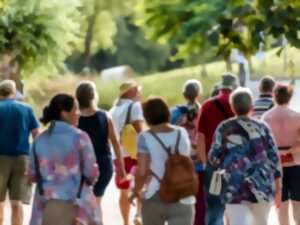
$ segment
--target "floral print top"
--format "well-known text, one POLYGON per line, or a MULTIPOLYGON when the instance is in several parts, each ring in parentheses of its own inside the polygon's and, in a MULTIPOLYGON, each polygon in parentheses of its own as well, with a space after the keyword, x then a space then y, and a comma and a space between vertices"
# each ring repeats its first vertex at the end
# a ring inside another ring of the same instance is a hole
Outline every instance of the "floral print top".
POLYGON ((31 220, 29 225, 42 225, 42 219, 43 211, 48 200, 54 199, 71 201, 78 206, 78 211, 75 224, 84 225, 102 225, 100 211, 96 203, 96 199, 93 193, 91 185, 97 181, 99 174, 98 168, 91 141, 87 134, 72 126, 63 122, 55 122, 53 126, 40 135, 34 142, 30 155, 30 166, 28 174, 31 179, 36 182, 42 180, 41 184, 44 194, 40 194, 39 188, 37 188, 35 193, 31 220), (82 176, 85 181, 79 198, 79 192, 82 176), (38 162, 38 166, 35 165, 34 150, 38 162), (43 179, 38 179, 38 170, 43 179))
POLYGON ((209 162, 218 169, 224 170, 222 185, 221 198, 224 203, 240 204, 245 203, 270 202, 274 199, 275 193, 275 179, 281 177, 281 167, 275 143, 269 129, 265 124, 246 117, 238 117, 226 121, 220 124, 216 131, 211 149, 209 153, 209 162))

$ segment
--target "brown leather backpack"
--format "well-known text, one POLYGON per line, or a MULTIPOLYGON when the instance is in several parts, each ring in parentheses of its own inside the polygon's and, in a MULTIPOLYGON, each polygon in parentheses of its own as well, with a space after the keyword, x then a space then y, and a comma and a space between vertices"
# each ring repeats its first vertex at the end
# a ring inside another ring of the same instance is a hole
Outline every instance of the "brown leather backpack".
POLYGON ((185 197, 197 195, 198 189, 198 178, 194 166, 193 162, 190 157, 180 154, 179 149, 179 144, 181 135, 181 131, 179 129, 178 131, 174 153, 171 152, 171 147, 166 147, 162 141, 154 132, 150 131, 150 134, 157 140, 168 155, 168 158, 165 165, 165 172, 163 177, 161 180, 153 171, 152 174, 160 182, 159 195, 162 201, 168 203, 172 203, 176 202, 185 197))

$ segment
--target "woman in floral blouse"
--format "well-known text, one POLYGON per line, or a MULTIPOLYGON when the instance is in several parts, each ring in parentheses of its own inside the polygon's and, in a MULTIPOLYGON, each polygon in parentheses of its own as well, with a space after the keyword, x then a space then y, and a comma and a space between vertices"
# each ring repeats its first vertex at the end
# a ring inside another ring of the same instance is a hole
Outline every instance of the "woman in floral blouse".
POLYGON ((59 94, 52 99, 49 106, 44 109, 42 123, 46 124, 50 123, 49 128, 36 139, 32 147, 30 164, 29 175, 33 181, 38 182, 33 205, 33 210, 30 225, 74 225, 101 225, 100 213, 91 185, 97 181, 99 174, 92 144, 87 134, 76 128, 78 121, 78 110, 76 100, 72 96, 65 94, 59 94))
POLYGON ((277 149, 270 131, 266 125, 250 118, 249 114, 252 108, 252 95, 249 89, 239 89, 231 94, 231 106, 237 117, 226 121, 221 124, 216 131, 213 144, 209 154, 209 162, 221 171, 223 169, 222 182, 222 186, 220 196, 221 200, 226 204, 226 210, 228 214, 231 225, 267 225, 268 218, 272 203, 274 200, 278 208, 281 201, 281 167, 277 153, 277 149))

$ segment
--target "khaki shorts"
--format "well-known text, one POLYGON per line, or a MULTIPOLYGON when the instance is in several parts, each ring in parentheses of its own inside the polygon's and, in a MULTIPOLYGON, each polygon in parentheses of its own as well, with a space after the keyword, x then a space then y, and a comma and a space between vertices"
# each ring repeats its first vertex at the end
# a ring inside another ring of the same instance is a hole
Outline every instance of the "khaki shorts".
POLYGON ((59 200, 48 200, 48 201, 44 210, 43 214, 43 218, 42 225, 71 225, 76 223, 75 218, 76 220, 77 208, 73 203, 67 201, 59 200))
POLYGON ((26 173, 28 166, 28 156, 19 156, 15 157, 7 156, 0 156, 0 200, 1 202, 5 200, 7 192, 8 192, 10 200, 21 201, 26 203, 29 199, 28 193, 30 192, 29 187, 30 187, 28 177, 27 179, 26 173))

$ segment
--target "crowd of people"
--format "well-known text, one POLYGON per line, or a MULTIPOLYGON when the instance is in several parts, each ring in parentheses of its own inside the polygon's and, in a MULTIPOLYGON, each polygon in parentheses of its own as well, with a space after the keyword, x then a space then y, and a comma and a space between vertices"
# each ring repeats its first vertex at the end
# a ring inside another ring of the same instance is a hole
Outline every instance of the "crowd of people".
POLYGON ((123 82, 119 88, 119 96, 109 111, 99 109, 99 96, 94 82, 84 81, 79 83, 73 95, 62 93, 55 95, 44 109, 41 118, 37 119, 32 108, 23 102, 16 99, 16 86, 13 80, 0 81, 0 225, 4 225, 4 215, 5 199, 9 198, 12 210, 11 225, 23 225, 23 204, 31 204, 32 183, 36 184, 34 195, 30 225, 103 225, 101 201, 114 173, 115 183, 120 192, 119 206, 124 225, 167 225, 267 225, 271 208, 276 207, 280 225, 300 225, 300 114, 289 107, 293 92, 293 86, 278 83, 270 76, 263 77, 258 85, 259 95, 255 100, 250 89, 239 87, 239 82, 236 76, 226 72, 221 77, 221 81, 215 87, 210 97, 199 104, 204 90, 199 80, 188 80, 183 86, 182 95, 187 102, 171 108, 162 97, 149 97, 141 103, 142 87, 132 80, 123 82), (136 205, 134 221, 130 221, 132 205, 136 205))

